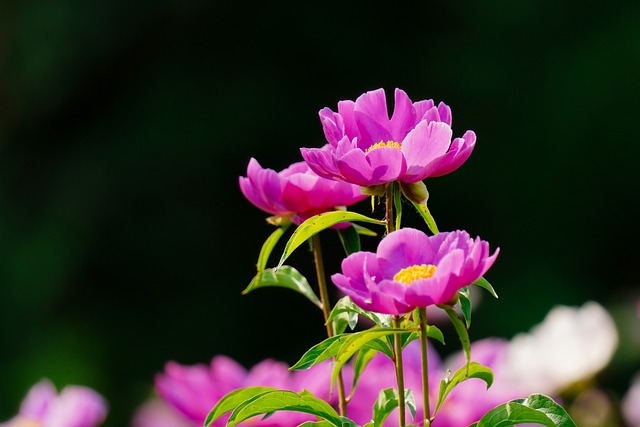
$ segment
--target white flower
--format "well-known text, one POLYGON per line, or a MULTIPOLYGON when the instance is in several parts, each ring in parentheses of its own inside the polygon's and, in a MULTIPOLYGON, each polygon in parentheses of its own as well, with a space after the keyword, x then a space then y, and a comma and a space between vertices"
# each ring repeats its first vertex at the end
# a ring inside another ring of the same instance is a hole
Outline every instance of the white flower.
POLYGON ((596 302, 587 302, 580 308, 561 306, 556 307, 549 312, 542 323, 533 327, 529 333, 519 334, 512 339, 509 345, 506 370, 510 380, 516 385, 532 392, 554 394, 581 380, 589 379, 605 367, 610 361, 617 347, 618 335, 614 322, 606 310, 596 302))
POLYGON ((624 397, 621 405, 624 418, 629 427, 640 427, 640 373, 635 375, 635 376, 631 386, 624 397))

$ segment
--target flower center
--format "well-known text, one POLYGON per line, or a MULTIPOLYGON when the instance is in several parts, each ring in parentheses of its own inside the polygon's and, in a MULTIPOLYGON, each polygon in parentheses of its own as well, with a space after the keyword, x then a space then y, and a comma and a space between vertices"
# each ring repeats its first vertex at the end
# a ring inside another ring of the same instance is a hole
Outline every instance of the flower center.
POLYGON ((423 279, 430 278, 435 274, 436 269, 436 265, 426 264, 422 264, 420 265, 415 265, 401 269, 393 278, 394 281, 403 282, 401 283, 410 284, 417 280, 423 279))
POLYGON ((381 141, 377 143, 370 146, 365 152, 366 155, 368 153, 375 149, 383 147, 389 147, 399 149, 401 148, 401 143, 399 143, 394 141, 390 141, 384 142, 385 141, 381 141))

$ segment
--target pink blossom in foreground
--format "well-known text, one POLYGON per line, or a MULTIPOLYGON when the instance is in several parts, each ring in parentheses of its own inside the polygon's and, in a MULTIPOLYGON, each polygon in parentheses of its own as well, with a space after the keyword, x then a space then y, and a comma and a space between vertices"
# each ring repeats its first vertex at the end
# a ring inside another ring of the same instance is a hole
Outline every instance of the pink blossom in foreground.
MULTIPOLYGON (((448 396, 434 422, 432 427, 465 427, 478 421, 488 412, 497 406, 513 399, 526 397, 534 391, 525 389, 511 383, 505 375, 505 368, 509 343, 506 339, 488 338, 472 343, 471 349, 471 360, 479 363, 490 368, 494 374, 494 381, 491 387, 487 390, 486 384, 483 380, 473 378, 465 381, 456 387, 448 396)), ((449 370, 453 373, 465 365, 465 357, 462 352, 458 352, 444 362, 444 368, 449 370)), ((445 375, 443 370, 440 375, 445 375)))
MULTIPOLYGON (((508 342, 498 339, 485 339, 472 344, 472 360, 489 367, 494 371, 494 385, 487 391, 484 381, 477 379, 470 379, 458 385, 445 401, 432 424, 433 427, 465 427, 479 420, 484 414, 498 405, 515 398, 525 397, 527 391, 511 386, 502 374, 508 342)), ((364 371, 348 408, 348 416, 361 426, 371 420, 373 406, 380 390, 396 387, 395 370, 392 362, 385 355, 377 354, 364 371)), ((423 401, 420 346, 418 340, 407 345, 403 352, 405 387, 412 390, 417 406, 416 419, 412 420, 407 410, 407 420, 409 424, 422 425, 423 413, 423 401)), ((430 407, 432 414, 437 400, 439 384, 449 368, 453 373, 464 365, 464 356, 461 352, 455 353, 451 359, 443 363, 433 348, 429 346, 429 383, 430 407)), ((398 427, 397 409, 385 421, 385 427, 398 427)))
POLYGON ((154 398, 146 402, 138 408, 132 420, 131 427, 201 427, 203 423, 196 423, 188 419, 172 407, 160 399, 154 398))
POLYGON ((476 137, 474 131, 467 131, 462 138, 455 138, 452 142, 451 109, 441 102, 437 107, 432 100, 412 102, 405 92, 399 89, 395 89, 395 104, 393 115, 389 117, 384 89, 364 93, 354 101, 339 101, 337 113, 326 107, 319 113, 325 135, 329 145, 322 148, 302 148, 301 153, 313 171, 324 177, 352 183, 367 187, 395 181, 415 183, 429 177, 441 176, 454 171, 468 159, 475 145, 476 137))
POLYGON ((464 231, 444 232, 430 237, 418 229, 404 228, 389 234, 380 243, 376 253, 366 252, 356 252, 342 261, 342 273, 335 274, 331 277, 335 285, 358 305, 366 310, 395 315, 407 313, 417 307, 426 307, 430 305, 446 303, 454 297, 459 289, 469 285, 483 275, 490 268, 498 254, 498 249, 491 255, 489 249, 489 244, 479 238, 473 239, 464 231))
POLYGON ((0 425, 0 427, 95 427, 101 424, 107 416, 107 405, 102 396, 90 388, 81 386, 67 386, 58 394, 53 384, 45 379, 32 386, 22 403, 17 416, 7 422, 0 425))
POLYGON ((258 162, 252 158, 249 163, 247 170, 247 177, 240 177, 239 182, 242 193, 255 206, 268 213, 284 217, 291 217, 292 222, 299 224, 306 219, 314 215, 340 207, 349 206, 366 198, 358 186, 322 178, 310 170, 305 162, 298 162, 279 172, 269 169, 262 168, 258 162))
MULTIPOLYGON (((330 373, 326 364, 321 364, 305 371, 290 372, 286 363, 269 360, 262 361, 249 370, 245 369, 236 362, 226 356, 215 356, 208 366, 203 364, 186 366, 171 362, 167 363, 164 372, 156 376, 156 389, 161 398, 184 418, 195 425, 201 426, 211 410, 223 396, 236 389, 253 386, 265 386, 296 391, 309 390, 317 397, 330 402, 330 373)), ((313 417, 305 414, 293 412, 278 412, 259 423, 261 427, 294 427, 305 421, 313 419, 313 417)), ((152 426, 143 415, 137 417, 138 427, 152 426)), ((215 421, 213 426, 224 426, 229 414, 215 421)), ((155 416, 157 412, 151 411, 146 415, 150 417, 155 416)))

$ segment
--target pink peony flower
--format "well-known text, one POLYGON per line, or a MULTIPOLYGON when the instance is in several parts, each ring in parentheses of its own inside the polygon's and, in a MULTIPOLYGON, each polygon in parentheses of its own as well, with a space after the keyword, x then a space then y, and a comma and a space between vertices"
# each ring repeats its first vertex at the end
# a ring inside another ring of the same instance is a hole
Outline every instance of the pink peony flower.
POLYGON ((146 402, 137 409, 133 417, 131 427, 201 427, 203 423, 197 423, 187 419, 187 418, 160 399, 154 398, 146 402))
MULTIPOLYGON (((379 352, 368 364, 361 376, 352 399, 347 407, 348 417, 361 426, 372 420, 372 410, 381 390, 392 388, 397 389, 394 363, 386 356, 379 352)), ((423 399, 421 368, 421 355, 419 341, 412 341, 403 351, 403 365, 405 388, 411 390, 415 399, 417 408, 415 422, 417 423, 422 420, 424 411, 422 403, 423 399)), ((442 364, 440 358, 434 348, 429 345, 428 359, 429 363, 429 376, 430 400, 434 402, 437 397, 439 382, 442 377, 442 364)), ((398 427, 397 408, 385 421, 385 427, 398 427)), ((407 410, 407 422, 411 418, 407 410)))
POLYGON ((348 206, 366 198, 358 186, 322 178, 310 170, 306 163, 302 162, 295 163, 280 172, 262 168, 258 162, 252 158, 249 163, 247 170, 247 177, 239 177, 240 190, 250 202, 260 209, 271 214, 291 218, 294 223, 299 224, 313 215, 332 210, 337 207, 348 206))
POLYGON ((107 405, 101 395, 89 388, 81 386, 67 386, 58 394, 52 383, 45 378, 31 388, 21 405, 18 415, 6 423, 0 424, 1 427, 92 427, 100 425, 106 417, 107 411, 107 405))
MULTIPOLYGON (((494 374, 494 383, 487 391, 486 383, 479 379, 471 378, 456 386, 446 399, 432 426, 437 427, 466 427, 478 421, 488 412, 497 406, 513 399, 525 397, 532 392, 511 383, 505 375, 505 371, 508 354, 508 341, 496 338, 488 338, 472 343, 471 348, 471 359, 491 369, 494 374)), ((459 351, 443 363, 444 367, 454 373, 466 364, 465 355, 459 351)), ((440 375, 443 376, 445 371, 443 370, 440 375)))
POLYGON ((426 307, 430 305, 446 303, 454 297, 459 289, 469 285, 484 274, 494 262, 499 250, 490 256, 488 243, 477 238, 473 241, 465 231, 444 232, 433 236, 428 236, 420 230, 405 228, 388 234, 380 243, 376 253, 366 252, 356 252, 342 261, 342 273, 332 275, 333 283, 358 305, 366 310, 395 315, 407 313, 417 307, 426 307))
POLYGON ((384 89, 379 89, 363 94, 354 101, 342 101, 338 103, 338 113, 324 107, 319 113, 325 135, 329 144, 322 148, 301 148, 301 154, 312 170, 321 176, 367 187, 395 181, 415 183, 429 177, 441 176, 454 171, 468 159, 475 145, 476 136, 473 131, 467 131, 462 137, 452 140, 451 109, 442 102, 436 107, 431 99, 413 103, 404 91, 396 88, 394 114, 389 118, 384 89))
MULTIPOLYGON (((223 356, 215 356, 209 366, 202 364, 191 366, 186 366, 171 362, 167 363, 164 373, 157 375, 155 382, 157 392, 165 402, 187 420, 195 425, 202 425, 210 411, 225 394, 240 388, 254 386, 265 386, 296 391, 309 390, 317 397, 333 403, 330 392, 330 373, 324 363, 305 371, 290 372, 286 363, 269 360, 264 360, 248 371, 230 358, 223 356)), ((261 427, 294 427, 305 421, 313 419, 313 417, 305 414, 293 412, 277 412, 260 423, 261 427)), ((229 414, 214 422, 214 426, 224 426, 229 414)), ((143 418, 137 418, 140 426, 152 425, 143 418)), ((146 416, 153 417, 156 413, 152 411, 146 416)))

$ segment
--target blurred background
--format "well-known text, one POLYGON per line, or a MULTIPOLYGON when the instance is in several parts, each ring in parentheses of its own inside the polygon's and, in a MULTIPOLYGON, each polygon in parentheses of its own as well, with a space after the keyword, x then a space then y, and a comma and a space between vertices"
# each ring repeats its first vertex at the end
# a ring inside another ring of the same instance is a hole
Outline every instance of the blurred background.
MULTIPOLYGON (((60 0, 25 0, 0 3, 0 421, 12 417, 29 386, 46 375, 59 387, 72 383, 92 386, 108 398, 111 408, 106 426, 126 426, 135 408, 152 393, 153 376, 171 359, 185 364, 206 363, 216 354, 227 354, 248 367, 269 356, 290 363, 325 336, 320 314, 301 296, 277 288, 239 295, 252 278, 260 246, 272 230, 262 213, 243 198, 237 183, 251 156, 277 171, 300 159, 299 146, 322 146, 324 139, 317 111, 375 88, 403 88, 413 100, 432 98, 452 106, 455 136, 471 128, 479 137, 473 156, 454 174, 426 181, 431 194, 429 206, 442 231, 463 228, 501 248, 500 257, 487 276, 501 297, 495 301, 484 293, 474 315, 471 339, 493 336, 509 338, 541 321, 552 306, 596 300, 613 313, 622 334, 620 350, 599 381, 613 393, 623 393, 640 363, 638 317, 638 210, 640 144, 637 127, 640 104, 640 3, 523 1, 469 2, 418 2, 400 7, 364 2, 242 3, 193 0, 151 2, 60 0)), ((336 272, 341 254, 334 235, 324 237, 330 273, 336 272)), ((311 254, 299 250, 290 262, 312 279, 313 269, 311 254)), ((450 344, 443 352, 460 348, 446 326, 450 344)), ((368 201, 353 208, 369 215, 368 201)))

